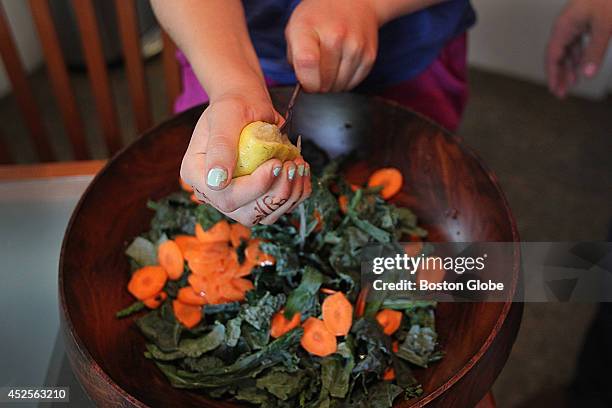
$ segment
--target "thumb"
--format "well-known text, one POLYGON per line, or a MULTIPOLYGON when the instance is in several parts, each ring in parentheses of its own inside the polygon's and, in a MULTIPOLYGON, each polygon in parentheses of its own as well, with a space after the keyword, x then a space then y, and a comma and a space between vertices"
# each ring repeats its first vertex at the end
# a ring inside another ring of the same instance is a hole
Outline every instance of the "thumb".
POLYGON ((605 56, 612 31, 605 22, 595 19, 593 22, 591 29, 591 34, 588 45, 586 47, 583 55, 582 64, 582 73, 589 78, 595 76, 599 70, 605 56))
POLYGON ((237 104, 224 104, 221 109, 217 109, 213 108, 209 114, 209 136, 206 151, 206 167, 205 171, 207 184, 210 189, 215 190, 219 190, 223 189, 228 185, 232 178, 237 156, 237 151, 240 134, 243 128, 248 122, 246 109, 237 104))

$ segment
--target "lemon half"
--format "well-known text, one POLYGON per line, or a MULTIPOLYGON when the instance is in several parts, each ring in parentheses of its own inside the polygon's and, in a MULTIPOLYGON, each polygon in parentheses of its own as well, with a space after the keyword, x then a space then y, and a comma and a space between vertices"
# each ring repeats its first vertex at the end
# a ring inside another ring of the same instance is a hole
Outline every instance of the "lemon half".
POLYGON ((254 172, 256 168, 269 159, 275 158, 283 161, 292 160, 300 156, 300 149, 290 142, 286 134, 282 134, 276 125, 260 121, 249 123, 241 132, 238 148, 238 155, 234 173, 234 177, 238 177, 250 174, 254 172))

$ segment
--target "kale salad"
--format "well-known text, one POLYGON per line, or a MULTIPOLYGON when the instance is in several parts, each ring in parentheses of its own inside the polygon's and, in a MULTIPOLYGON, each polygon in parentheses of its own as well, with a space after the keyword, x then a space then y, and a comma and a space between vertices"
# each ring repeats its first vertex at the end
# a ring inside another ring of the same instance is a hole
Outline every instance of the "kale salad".
POLYGON ((391 299, 368 300, 368 289, 361 284, 361 266, 364 247, 373 244, 397 248, 401 239, 419 240, 426 235, 412 212, 387 202, 381 192, 385 187, 351 185, 340 174, 338 160, 319 167, 312 180, 313 194, 291 214, 286 214, 274 225, 247 228, 233 222, 211 207, 193 202, 188 191, 177 192, 147 205, 155 212, 149 231, 136 238, 126 250, 132 268, 128 290, 137 300, 116 315, 120 318, 131 317, 147 342, 143 357, 151 360, 174 387, 196 390, 211 398, 230 400, 267 407, 391 407, 395 399, 421 396, 422 388, 413 374, 413 369, 427 366, 443 357, 437 342, 434 302, 391 299))

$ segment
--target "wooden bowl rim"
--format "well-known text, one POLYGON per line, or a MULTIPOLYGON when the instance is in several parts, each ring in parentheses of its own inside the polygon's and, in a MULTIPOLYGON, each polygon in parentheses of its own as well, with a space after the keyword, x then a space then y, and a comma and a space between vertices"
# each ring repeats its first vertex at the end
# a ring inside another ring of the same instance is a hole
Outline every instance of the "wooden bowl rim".
MULTIPOLYGON (((85 199, 96 183, 100 179, 122 154, 128 150, 141 139, 149 137, 165 127, 173 125, 180 117, 192 115, 194 111, 201 111, 206 108, 207 104, 203 104, 191 108, 164 121, 150 128, 134 141, 120 149, 102 168, 94 177, 85 190, 74 209, 65 231, 60 254, 58 284, 60 312, 73 340, 75 345, 91 367, 122 397, 137 407, 150 407, 133 396, 116 383, 100 366, 92 356, 74 328, 66 303, 63 282, 64 259, 68 236, 85 199)), ((459 137, 431 119, 396 102, 375 96, 363 98, 371 99, 404 111, 417 117, 432 126, 440 130, 443 136, 455 143, 462 152, 473 158, 492 184, 499 195, 506 215, 510 222, 513 242, 519 242, 520 238, 515 220, 506 197, 495 174, 484 162, 480 156, 459 137)), ((504 302, 504 306, 501 311, 493 328, 482 345, 467 362, 454 374, 447 379, 444 383, 428 394, 414 403, 413 407, 422 407, 429 403, 454 385, 471 370, 486 352, 497 336, 503 325, 513 303, 511 299, 504 302)), ((513 253, 513 271, 511 297, 515 295, 520 271, 520 246, 515 246, 513 253)))

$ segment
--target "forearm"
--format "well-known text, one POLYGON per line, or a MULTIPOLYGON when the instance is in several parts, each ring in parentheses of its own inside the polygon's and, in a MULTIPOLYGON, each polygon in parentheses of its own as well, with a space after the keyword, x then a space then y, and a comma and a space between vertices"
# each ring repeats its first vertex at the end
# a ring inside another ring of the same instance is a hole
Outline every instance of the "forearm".
POLYGON ((265 89, 265 83, 255 51, 249 37, 243 8, 240 0, 150 0, 159 22, 185 54, 201 84, 213 101, 219 95, 235 89, 265 89))
POLYGON ((366 0, 370 1, 372 6, 376 12, 379 20, 379 25, 382 25, 394 19, 423 9, 448 0, 366 0))

